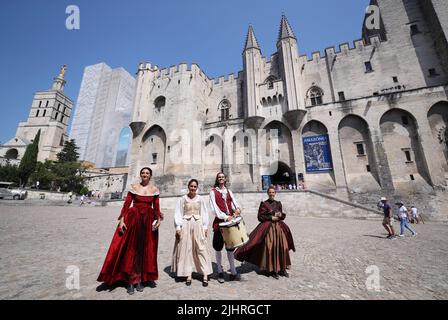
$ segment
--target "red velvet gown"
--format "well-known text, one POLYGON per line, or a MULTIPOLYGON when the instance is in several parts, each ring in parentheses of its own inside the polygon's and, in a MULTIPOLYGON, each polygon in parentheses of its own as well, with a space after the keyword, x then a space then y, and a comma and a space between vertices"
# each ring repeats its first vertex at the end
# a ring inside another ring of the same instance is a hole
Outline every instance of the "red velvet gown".
POLYGON ((128 193, 119 218, 124 217, 124 222, 126 225, 127 229, 123 234, 117 227, 104 262, 101 272, 97 280, 103 282, 109 285, 121 281, 134 284, 142 282, 153 281, 158 279, 157 255, 158 243, 158 230, 152 232, 152 224, 155 219, 160 219, 160 211, 159 198, 158 194, 151 196, 144 196, 136 194, 131 191, 128 193))

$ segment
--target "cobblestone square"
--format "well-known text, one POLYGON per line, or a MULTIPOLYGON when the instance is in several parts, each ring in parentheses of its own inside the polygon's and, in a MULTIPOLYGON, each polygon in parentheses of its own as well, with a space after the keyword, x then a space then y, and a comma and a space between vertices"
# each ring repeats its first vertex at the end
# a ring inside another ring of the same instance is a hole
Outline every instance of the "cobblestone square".
MULTIPOLYGON (((448 299, 448 225, 433 223, 411 225, 419 233, 414 239, 409 235, 392 241, 385 239, 386 234, 379 220, 369 220, 322 218, 304 218, 290 213, 286 220, 293 234, 297 251, 291 252, 292 266, 290 277, 277 280, 258 274, 252 265, 236 263, 245 281, 220 284, 212 279, 208 288, 202 287, 198 279, 188 288, 183 282, 176 282, 169 273, 174 240, 173 217, 168 212, 160 231, 159 254, 159 278, 157 288, 145 288, 144 292, 129 296, 123 287, 97 292, 97 278, 111 240, 119 213, 120 207, 4 205, 0 205, 0 299, 231 299, 277 300, 282 299, 448 299), (79 267, 80 289, 67 289, 66 283, 71 274, 65 272, 69 266, 79 267), (366 287, 366 281, 373 271, 379 271, 379 291, 366 287)), ((258 223, 254 214, 244 216, 248 229, 252 230, 258 223)), ((214 262, 210 235, 209 248, 214 262)), ((224 267, 228 268, 227 259, 223 258, 224 267)), ((399 226, 396 221, 394 225, 398 233, 399 226)))

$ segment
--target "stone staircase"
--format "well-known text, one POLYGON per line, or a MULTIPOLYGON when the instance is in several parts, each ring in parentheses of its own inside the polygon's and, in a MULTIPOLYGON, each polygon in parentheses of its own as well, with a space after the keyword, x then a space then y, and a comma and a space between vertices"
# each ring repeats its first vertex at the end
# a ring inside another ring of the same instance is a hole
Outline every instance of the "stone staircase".
MULTIPOLYGON (((335 196, 317 191, 311 190, 290 190, 286 191, 278 191, 276 199, 282 202, 284 212, 291 216, 308 217, 324 217, 378 220, 382 219, 382 212, 362 205, 353 203, 335 196)), ((261 201, 267 200, 266 192, 234 192, 235 196, 239 204, 242 208, 242 214, 256 215, 261 201)), ((169 215, 173 213, 179 197, 170 196, 166 197, 161 196, 161 210, 165 213, 169 215)), ((123 201, 115 201, 105 204, 108 206, 121 206, 123 201)), ((203 194, 207 199, 207 204, 209 207, 208 198, 208 194, 203 194)))

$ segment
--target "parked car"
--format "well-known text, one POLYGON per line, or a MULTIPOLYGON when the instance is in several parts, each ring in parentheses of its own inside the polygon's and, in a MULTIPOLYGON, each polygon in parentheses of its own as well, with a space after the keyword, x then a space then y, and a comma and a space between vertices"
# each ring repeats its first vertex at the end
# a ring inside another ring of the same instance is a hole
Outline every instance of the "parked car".
POLYGON ((16 200, 24 200, 27 196, 27 191, 23 189, 14 186, 14 183, 10 182, 0 182, 0 199, 8 199, 8 198, 16 200))

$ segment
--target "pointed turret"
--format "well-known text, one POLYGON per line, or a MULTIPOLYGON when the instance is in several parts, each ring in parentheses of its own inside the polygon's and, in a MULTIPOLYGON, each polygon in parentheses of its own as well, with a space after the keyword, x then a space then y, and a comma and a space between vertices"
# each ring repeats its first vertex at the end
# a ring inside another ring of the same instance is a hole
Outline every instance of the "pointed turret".
POLYGON ((258 87, 260 83, 262 83, 260 70, 262 70, 262 60, 261 51, 256 38, 252 25, 249 25, 248 31, 243 52, 243 61, 244 81, 246 101, 246 110, 245 114, 247 117, 256 116, 260 112, 258 106, 259 96, 258 87))
POLYGON ((277 43, 278 43, 282 40, 288 38, 293 38, 297 40, 297 39, 290 25, 289 24, 287 19, 285 15, 283 14, 282 14, 279 32, 278 39, 277 43))
POLYGON ((260 50, 260 48, 259 46, 256 38, 254 32, 252 25, 249 25, 249 27, 246 39, 244 50, 245 51, 252 48, 260 50))
POLYGON ((279 72, 284 82, 284 87, 286 92, 287 110, 292 111, 305 108, 304 103, 302 85, 303 80, 298 61, 299 59, 299 52, 297 39, 291 27, 286 18, 285 14, 282 14, 277 44, 278 54, 278 60, 279 72))
POLYGON ((54 79, 52 87, 52 90, 60 91, 63 92, 66 81, 65 82, 64 77, 67 67, 65 64, 61 67, 59 75, 55 78, 54 79))

